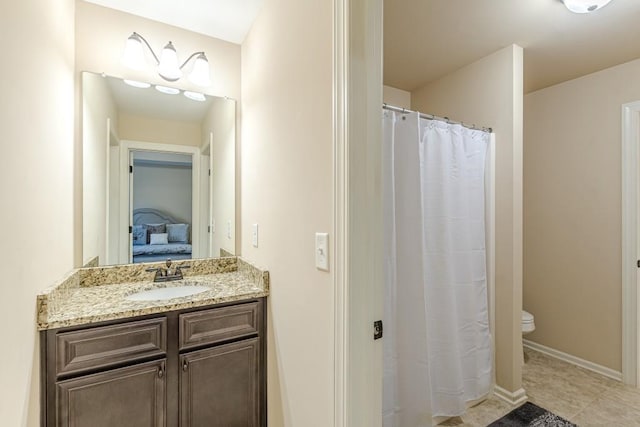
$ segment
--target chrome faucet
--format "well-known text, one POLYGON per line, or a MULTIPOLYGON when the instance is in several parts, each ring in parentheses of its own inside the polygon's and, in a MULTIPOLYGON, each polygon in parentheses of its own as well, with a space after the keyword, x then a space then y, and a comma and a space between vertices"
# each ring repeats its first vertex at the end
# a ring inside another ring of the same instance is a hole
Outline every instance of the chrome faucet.
POLYGON ((190 268, 190 265, 183 265, 172 267, 173 264, 171 259, 169 258, 165 262, 166 268, 161 267, 157 268, 149 268, 145 270, 148 272, 155 272, 154 278, 154 282, 161 282, 178 280, 183 279, 182 269, 190 268))

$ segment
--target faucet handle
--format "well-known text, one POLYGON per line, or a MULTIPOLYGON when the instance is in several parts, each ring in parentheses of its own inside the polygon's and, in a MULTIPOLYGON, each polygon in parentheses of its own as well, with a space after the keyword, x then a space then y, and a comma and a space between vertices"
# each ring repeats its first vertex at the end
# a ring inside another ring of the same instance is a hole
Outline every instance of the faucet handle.
POLYGON ((156 280, 157 282, 159 278, 165 276, 166 272, 163 268, 148 268, 144 271, 150 272, 154 272, 154 283, 156 280))
POLYGON ((181 266, 176 266, 176 272, 179 272, 180 276, 182 273, 182 269, 187 269, 192 267, 189 265, 179 265, 181 266))

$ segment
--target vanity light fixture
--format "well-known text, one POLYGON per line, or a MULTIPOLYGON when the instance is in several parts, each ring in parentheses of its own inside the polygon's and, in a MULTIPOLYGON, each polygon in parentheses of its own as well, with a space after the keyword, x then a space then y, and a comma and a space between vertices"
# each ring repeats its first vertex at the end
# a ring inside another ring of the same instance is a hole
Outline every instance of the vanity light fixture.
POLYGON ((175 95, 180 93, 180 90, 176 88, 169 87, 160 85, 155 85, 155 89, 162 93, 171 95, 175 95))
POLYGON ((593 12, 600 9, 608 4, 612 0, 562 0, 564 4, 571 12, 583 14, 593 12))
POLYGON ((203 102, 207 100, 204 94, 196 92, 188 91, 184 91, 184 96, 192 100, 197 101, 203 102))
POLYGON ((209 64, 204 52, 196 52, 190 55, 181 65, 178 59, 177 52, 171 41, 163 48, 159 58, 153 50, 147 40, 138 33, 133 32, 126 42, 125 49, 122 60, 124 64, 130 68, 139 70, 145 67, 144 49, 143 44, 147 46, 153 57, 157 66, 158 74, 165 80, 172 82, 179 80, 183 74, 182 69, 194 58, 193 67, 188 79, 193 83, 199 86, 207 87, 211 85, 209 64))

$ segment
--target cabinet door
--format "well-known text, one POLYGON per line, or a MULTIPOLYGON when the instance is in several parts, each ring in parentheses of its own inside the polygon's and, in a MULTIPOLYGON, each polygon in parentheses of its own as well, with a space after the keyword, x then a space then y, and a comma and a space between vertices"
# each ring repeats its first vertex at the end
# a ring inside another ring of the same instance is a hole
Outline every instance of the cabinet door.
POLYGON ((116 426, 139 427, 165 427, 165 408, 166 404, 165 387, 165 360, 156 361, 80 377, 56 383, 57 427, 112 427, 116 426))
POLYGON ((182 367, 180 383, 180 413, 181 427, 258 427, 260 418, 260 380, 259 376, 260 356, 259 337, 184 354, 180 359, 182 367))

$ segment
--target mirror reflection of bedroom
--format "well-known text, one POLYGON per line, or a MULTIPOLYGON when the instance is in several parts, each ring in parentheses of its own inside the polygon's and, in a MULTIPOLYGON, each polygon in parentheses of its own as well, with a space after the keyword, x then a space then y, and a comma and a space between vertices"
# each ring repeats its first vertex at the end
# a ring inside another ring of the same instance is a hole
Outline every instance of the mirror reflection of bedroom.
POLYGON ((192 218, 192 172, 192 155, 138 150, 131 150, 132 171, 130 175, 130 201, 132 226, 130 256, 133 263, 162 261, 166 259, 179 260, 192 258, 191 230, 192 218))

